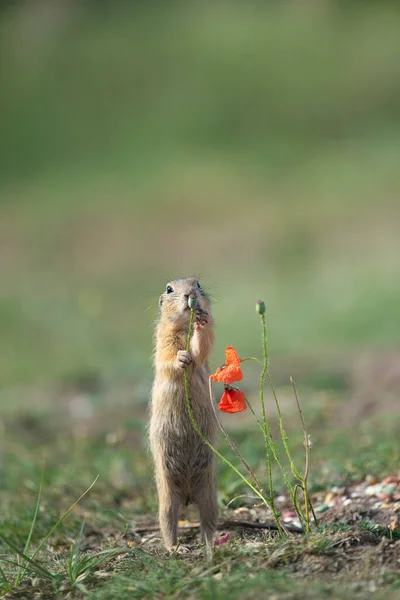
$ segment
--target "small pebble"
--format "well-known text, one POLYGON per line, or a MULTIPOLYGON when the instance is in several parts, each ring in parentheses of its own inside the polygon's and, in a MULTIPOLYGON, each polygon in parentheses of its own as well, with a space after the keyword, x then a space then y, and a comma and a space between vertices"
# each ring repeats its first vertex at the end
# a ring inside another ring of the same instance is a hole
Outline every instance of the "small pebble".
POLYGON ((383 502, 389 502, 392 498, 390 494, 388 494, 380 493, 379 495, 378 493, 378 498, 383 502))
POLYGON ((373 485, 377 483, 377 479, 376 476, 372 475, 373 474, 368 474, 365 479, 365 481, 369 486, 373 485))
POLYGON ((233 511, 235 512, 233 513, 238 514, 247 514, 249 511, 250 510, 246 507, 239 507, 233 511))
POLYGON ((249 550, 258 551, 265 547, 264 543, 260 542, 248 542, 244 545, 244 549, 247 550, 249 550))
POLYGON ((300 521, 297 518, 292 521, 292 525, 300 529, 302 528, 300 521))
POLYGON ((398 519, 395 519, 390 523, 389 528, 392 531, 398 531, 400 527, 400 523, 398 519))
POLYGON ((288 511, 282 515, 282 520, 286 522, 290 522, 294 520, 293 519, 297 518, 297 513, 293 511, 288 511))
POLYGON ((384 478, 381 483, 384 485, 391 484, 396 484, 400 483, 400 478, 396 476, 389 476, 385 478, 384 478))
POLYGON ((371 485, 366 488, 364 493, 365 493, 366 496, 373 496, 380 492, 380 486, 378 485, 371 485))
POLYGON ((333 498, 334 498, 334 494, 331 492, 329 492, 325 497, 323 505, 324 504, 325 504, 329 506, 333 506, 334 505, 333 498))

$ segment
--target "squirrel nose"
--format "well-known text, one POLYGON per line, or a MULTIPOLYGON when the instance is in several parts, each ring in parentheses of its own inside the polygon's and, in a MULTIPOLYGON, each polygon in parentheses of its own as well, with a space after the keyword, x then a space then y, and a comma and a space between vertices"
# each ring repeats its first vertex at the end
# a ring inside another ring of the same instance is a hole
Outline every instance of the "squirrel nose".
POLYGON ((188 295, 185 296, 188 298, 195 298, 197 297, 196 290, 194 289, 192 289, 188 295))

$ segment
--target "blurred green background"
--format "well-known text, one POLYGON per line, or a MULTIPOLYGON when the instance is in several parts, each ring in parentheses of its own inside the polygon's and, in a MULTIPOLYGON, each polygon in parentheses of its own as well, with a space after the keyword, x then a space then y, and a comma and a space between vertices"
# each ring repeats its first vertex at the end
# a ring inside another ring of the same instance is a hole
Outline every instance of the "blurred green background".
MULTIPOLYGON (((0 381, 5 399, 19 385, 27 386, 90 376, 145 383, 140 393, 146 402, 151 376, 152 329, 157 313, 157 299, 169 279, 196 274, 215 295, 214 312, 218 328, 212 366, 220 364, 224 346, 232 343, 242 355, 259 353, 259 325, 254 310, 255 299, 264 298, 268 308, 271 353, 287 378, 299 360, 329 370, 335 361, 351 363, 363 349, 392 350, 399 341, 400 259, 399 245, 400 195, 400 13, 396 2, 337 2, 328 0, 281 2, 81 2, 68 0, 4 3, 0 15, 0 279, 0 381)), ((20 400, 32 406, 32 398, 20 400)))

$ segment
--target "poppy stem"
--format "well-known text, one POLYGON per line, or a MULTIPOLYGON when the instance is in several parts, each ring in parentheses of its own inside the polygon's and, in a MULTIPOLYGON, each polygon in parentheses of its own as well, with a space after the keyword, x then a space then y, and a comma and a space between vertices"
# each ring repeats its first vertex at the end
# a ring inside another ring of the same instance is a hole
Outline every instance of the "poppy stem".
POLYGON ((309 442, 304 420, 297 393, 293 380, 291 379, 300 416, 305 437, 306 455, 306 463, 305 474, 303 477, 296 467, 292 458, 288 444, 288 437, 283 425, 283 420, 276 392, 269 370, 269 365, 267 343, 267 333, 265 315, 261 315, 263 335, 263 345, 265 364, 265 376, 267 377, 274 399, 278 413, 280 433, 286 454, 294 477, 298 480, 303 491, 305 503, 305 516, 297 500, 297 494, 298 484, 293 488, 288 479, 285 471, 277 453, 275 444, 272 442, 274 449, 274 456, 280 467, 285 480, 286 486, 292 498, 293 503, 301 524, 308 533, 310 530, 310 520, 309 509, 311 508, 317 526, 317 523, 312 505, 308 494, 307 481, 309 470, 309 442))
POLYGON ((245 467, 249 474, 253 479, 257 486, 260 492, 263 493, 263 490, 256 476, 253 471, 244 458, 226 431, 221 422, 218 416, 214 403, 212 393, 212 381, 213 380, 209 379, 209 390, 211 405, 217 422, 224 436, 234 452, 245 467))
MULTIPOLYGON (((293 475, 302 483, 302 479, 293 462, 287 442, 287 435, 283 427, 283 421, 277 396, 275 389, 269 370, 269 361, 267 341, 267 331, 265 315, 261 313, 260 318, 261 318, 263 342, 264 367, 262 375, 262 383, 267 378, 272 392, 278 413, 281 438, 288 458, 293 475)), ((297 502, 295 489, 293 487, 290 483, 285 470, 280 460, 275 443, 274 443, 270 429, 268 424, 268 432, 270 436, 270 443, 273 449, 274 457, 280 468, 284 478, 286 486, 291 497, 300 521, 303 526, 305 523, 305 518, 297 502)), ((260 394, 262 401, 262 406, 264 406, 263 401, 263 395, 261 395, 261 387, 260 390, 260 394)), ((262 416, 266 416, 264 412, 262 416)))
MULTIPOLYGON (((274 441, 272 437, 272 433, 269 431, 270 436, 269 441, 272 453, 281 471, 287 488, 293 501, 294 490, 288 478, 286 471, 281 462, 278 453, 277 448, 274 441)), ((246 398, 246 403, 253 415, 256 420, 258 425, 262 433, 265 437, 265 432, 262 423, 256 414, 254 410, 247 397, 246 398)))
MULTIPOLYGON (((186 351, 189 351, 190 347, 190 343, 193 332, 194 311, 194 310, 192 307, 190 314, 189 326, 187 339, 186 344, 186 351)), ((185 371, 186 373, 186 368, 185 371)))
POLYGON ((296 386, 293 377, 290 377, 290 382, 291 382, 297 405, 303 430, 304 436, 304 441, 306 457, 305 471, 303 479, 303 490, 305 506, 306 532, 310 532, 310 520, 309 509, 311 509, 314 520, 316 527, 318 527, 318 522, 311 503, 308 492, 307 484, 310 467, 310 442, 306 427, 302 409, 301 408, 296 386))
MULTIPOLYGON (((230 467, 263 502, 266 506, 271 508, 269 500, 227 459, 210 443, 200 430, 193 415, 193 411, 191 405, 187 369, 185 366, 184 373, 185 399, 190 420, 195 430, 204 443, 222 460, 230 467)), ((186 348, 188 350, 190 346, 190 342, 193 329, 194 310, 192 308, 191 310, 186 348)), ((283 530, 278 518, 277 523, 279 531, 283 530)))
POLYGON ((256 414, 249 401, 247 397, 245 397, 246 404, 249 408, 257 422, 259 427, 260 427, 262 433, 264 434, 264 429, 262 424, 260 420, 256 414))
POLYGON ((253 361, 254 361, 261 365, 264 364, 258 358, 252 357, 250 357, 240 358, 240 362, 253 361))
MULTIPOLYGON (((263 350, 264 358, 263 367, 260 378, 260 396, 264 429, 263 430, 265 441, 269 487, 269 494, 271 505, 271 509, 275 517, 275 519, 279 521, 279 517, 276 511, 274 500, 273 480, 271 460, 272 446, 273 443, 271 431, 267 420, 265 407, 264 390, 264 385, 265 377, 268 372, 268 362, 267 343, 265 317, 264 314, 260 314, 263 332, 263 350)), ((274 453, 276 459, 277 453, 274 453)))

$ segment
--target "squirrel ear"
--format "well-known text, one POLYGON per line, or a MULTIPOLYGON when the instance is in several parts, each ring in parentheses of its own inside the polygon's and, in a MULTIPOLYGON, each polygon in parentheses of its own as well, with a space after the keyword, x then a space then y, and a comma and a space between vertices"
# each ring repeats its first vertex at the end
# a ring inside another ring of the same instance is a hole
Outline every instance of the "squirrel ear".
POLYGON ((163 296, 161 295, 159 299, 159 305, 161 306, 163 302, 163 296))

